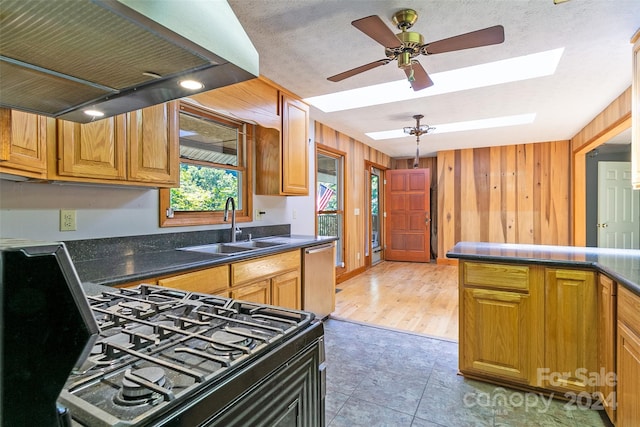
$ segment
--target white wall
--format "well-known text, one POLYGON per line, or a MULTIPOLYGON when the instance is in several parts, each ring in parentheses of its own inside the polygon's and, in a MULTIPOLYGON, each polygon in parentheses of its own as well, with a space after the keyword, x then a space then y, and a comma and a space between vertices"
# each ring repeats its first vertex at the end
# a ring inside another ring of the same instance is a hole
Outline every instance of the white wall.
MULTIPOLYGON (((157 189, 129 188, 118 186, 97 186, 77 184, 49 184, 0 180, 0 237, 15 237, 40 240, 71 240, 180 232, 227 228, 228 225, 159 228, 159 198, 157 189), (60 209, 75 209, 77 217, 77 231, 59 231, 60 209)), ((310 195, 293 197, 267 196, 254 196, 254 209, 266 212, 260 221, 239 224, 240 227, 282 224, 291 224, 291 234, 311 235, 315 233, 314 218, 314 175, 313 144, 310 144, 310 195)))
MULTIPOLYGON (((158 189, 127 188, 111 186, 92 186, 72 184, 45 184, 26 182, 15 182, 2 180, 0 184, 0 237, 16 237, 41 240, 69 240, 176 232, 226 228, 228 225, 159 228, 159 202, 158 189), (77 231, 59 231, 60 209, 75 209, 77 217, 77 231)), ((313 212, 313 197, 286 197, 254 196, 254 209, 266 212, 261 221, 239 224, 240 227, 291 223, 292 233, 310 235, 314 233, 313 212)))
MULTIPOLYGON (((0 237, 15 237, 40 240, 72 240, 206 230, 227 228, 228 225, 159 228, 159 201, 158 190, 145 188, 131 188, 123 186, 20 182, 9 181, 0 179, 0 237), (59 227, 60 209, 76 209, 77 230, 61 232, 59 227)), ((291 224, 291 234, 306 235, 315 235, 315 143, 313 119, 311 119, 309 133, 309 196, 254 196, 253 209, 265 212, 261 220, 250 223, 240 223, 239 227, 284 224, 291 224)))

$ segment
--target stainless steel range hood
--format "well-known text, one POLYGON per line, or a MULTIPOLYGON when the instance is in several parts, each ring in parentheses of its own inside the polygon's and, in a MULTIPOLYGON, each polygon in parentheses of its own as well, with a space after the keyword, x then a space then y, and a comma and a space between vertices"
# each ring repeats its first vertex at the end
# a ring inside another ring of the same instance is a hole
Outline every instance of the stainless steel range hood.
POLYGON ((44 2, 37 0, 2 0, 2 10, 0 14, 0 105, 21 110, 78 122, 96 120, 83 112, 87 109, 100 109, 107 117, 250 79, 258 76, 258 54, 226 0, 59 0, 44 2), (177 82, 192 78, 203 82, 204 88, 193 91, 182 88, 177 82))

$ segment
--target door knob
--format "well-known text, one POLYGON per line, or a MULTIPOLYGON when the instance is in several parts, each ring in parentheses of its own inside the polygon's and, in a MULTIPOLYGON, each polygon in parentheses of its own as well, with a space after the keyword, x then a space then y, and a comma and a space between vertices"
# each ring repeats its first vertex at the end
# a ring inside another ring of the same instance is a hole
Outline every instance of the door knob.
POLYGON ((608 224, 607 223, 603 223, 601 224, 597 224, 597 227, 600 228, 607 228, 608 226, 608 224))

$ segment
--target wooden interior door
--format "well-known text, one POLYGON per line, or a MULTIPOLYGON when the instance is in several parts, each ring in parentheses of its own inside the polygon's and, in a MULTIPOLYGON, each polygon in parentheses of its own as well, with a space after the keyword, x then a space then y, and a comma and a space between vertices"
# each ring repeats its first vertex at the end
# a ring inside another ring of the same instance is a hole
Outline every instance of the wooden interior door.
POLYGON ((385 175, 385 199, 386 209, 385 259, 392 261, 428 262, 430 258, 430 173, 429 169, 403 169, 401 170, 386 170, 385 175))

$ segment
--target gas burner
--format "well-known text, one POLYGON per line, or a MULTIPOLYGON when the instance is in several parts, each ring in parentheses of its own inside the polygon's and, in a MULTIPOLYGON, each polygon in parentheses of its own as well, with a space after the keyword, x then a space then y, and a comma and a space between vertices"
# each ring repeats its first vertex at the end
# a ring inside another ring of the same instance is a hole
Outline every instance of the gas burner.
POLYGON ((136 301, 124 301, 126 302, 121 302, 115 306, 113 306, 114 311, 118 314, 125 315, 135 315, 138 313, 143 313, 152 310, 152 305, 148 303, 136 301))
POLYGON ((242 327, 228 327, 223 330, 216 331, 212 334, 211 338, 217 341, 217 343, 212 343, 209 349, 213 354, 227 356, 243 354, 243 350, 239 346, 249 349, 255 348, 256 344, 255 340, 244 335, 249 335, 252 333, 249 329, 242 327))
POLYGON ((114 402, 119 405, 126 406, 135 406, 147 404, 154 405, 163 400, 164 396, 157 390, 164 389, 170 389, 170 384, 167 380, 164 369, 157 367, 146 367, 132 371, 128 369, 122 381, 122 387, 119 392, 114 398, 114 402), (156 390, 149 389, 144 383, 150 383, 156 390))

